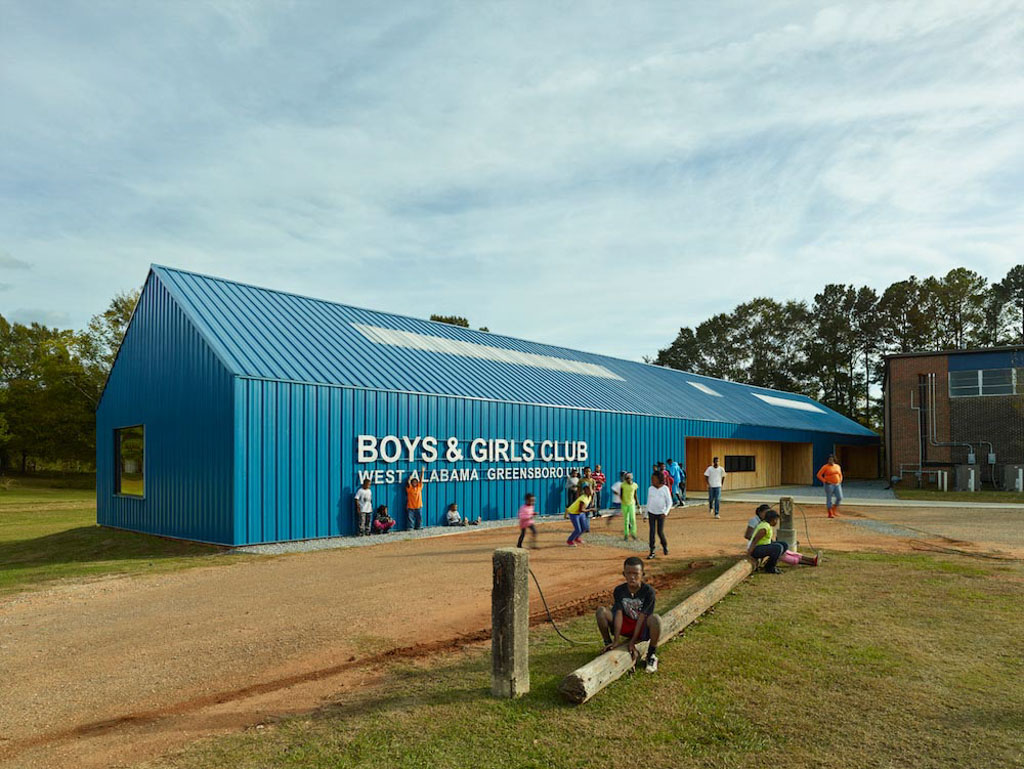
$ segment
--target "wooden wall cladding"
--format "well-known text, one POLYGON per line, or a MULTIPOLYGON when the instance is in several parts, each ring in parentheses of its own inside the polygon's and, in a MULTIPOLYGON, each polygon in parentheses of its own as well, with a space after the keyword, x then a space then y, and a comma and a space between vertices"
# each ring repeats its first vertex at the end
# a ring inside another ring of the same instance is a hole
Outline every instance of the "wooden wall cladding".
POLYGON ((838 455, 836 458, 842 469, 844 479, 875 479, 879 478, 878 465, 878 447, 874 446, 837 446, 838 455))
POLYGON ((782 444, 777 442, 751 441, 702 438, 686 438, 686 456, 687 490, 702 491, 707 489, 704 471, 711 463, 714 456, 718 456, 720 464, 724 465, 725 455, 751 455, 756 457, 756 468, 754 472, 734 472, 727 475, 724 486, 725 490, 767 487, 780 485, 782 477, 782 444))
POLYGON ((815 470, 813 466, 813 443, 782 443, 781 448, 781 460, 782 464, 781 479, 782 484, 792 484, 809 485, 813 483, 815 470))

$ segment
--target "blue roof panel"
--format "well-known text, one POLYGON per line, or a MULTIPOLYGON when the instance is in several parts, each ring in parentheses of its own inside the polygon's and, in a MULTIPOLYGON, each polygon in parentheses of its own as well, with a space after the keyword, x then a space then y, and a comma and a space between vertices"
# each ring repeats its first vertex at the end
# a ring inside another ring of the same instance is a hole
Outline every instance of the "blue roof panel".
POLYGON ((807 397, 445 324, 348 306, 154 265, 153 272, 182 307, 226 365, 235 375, 278 380, 479 398, 701 420, 871 436, 875 433, 807 397))

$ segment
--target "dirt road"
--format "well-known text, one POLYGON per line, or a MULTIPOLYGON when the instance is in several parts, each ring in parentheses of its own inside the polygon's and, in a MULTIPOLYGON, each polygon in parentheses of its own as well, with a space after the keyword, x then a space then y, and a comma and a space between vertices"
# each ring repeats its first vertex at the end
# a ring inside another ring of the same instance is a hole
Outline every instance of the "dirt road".
MULTIPOLYGON (((307 711, 346 687, 371 685, 392 657, 435 654, 487 638, 490 620, 490 561, 493 548, 514 544, 515 529, 470 530, 460 535, 251 560, 244 558, 229 568, 203 568, 141 578, 118 578, 62 585, 0 602, 0 675, 5 693, 0 700, 0 764, 27 767, 128 765, 157 756, 198 738, 240 728, 276 716, 307 711)), ((1015 511, 942 511, 941 520, 929 519, 929 510, 873 508, 848 520, 827 521, 820 507, 806 507, 813 544, 828 551, 855 550, 910 551, 922 542, 1024 556, 1023 514, 1015 511), (884 528, 892 524, 914 527, 904 532, 884 528), (930 536, 941 528, 950 540, 930 536)), ((627 551, 611 543, 569 550, 563 543, 568 524, 558 521, 541 525, 541 548, 531 553, 531 564, 552 606, 588 608, 611 592, 627 551)), ((729 504, 715 521, 699 506, 673 511, 667 526, 672 556, 653 561, 652 574, 706 557, 738 554, 751 505, 729 504)), ((595 532, 616 531, 596 522, 595 532)), ((541 611, 539 599, 532 593, 533 609, 541 611)))

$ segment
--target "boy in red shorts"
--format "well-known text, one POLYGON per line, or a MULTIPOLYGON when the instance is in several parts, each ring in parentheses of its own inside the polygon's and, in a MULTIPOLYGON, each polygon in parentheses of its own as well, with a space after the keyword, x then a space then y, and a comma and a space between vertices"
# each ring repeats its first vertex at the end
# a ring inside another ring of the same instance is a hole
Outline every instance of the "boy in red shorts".
POLYGON ((627 643, 629 652, 635 661, 638 656, 636 644, 645 641, 649 641, 645 670, 650 673, 656 672, 658 665, 656 651, 661 629, 661 618, 654 613, 655 601, 655 590, 643 581, 645 571, 643 560, 635 556, 625 559, 623 569, 624 583, 614 589, 612 608, 600 607, 595 616, 607 651, 627 643))

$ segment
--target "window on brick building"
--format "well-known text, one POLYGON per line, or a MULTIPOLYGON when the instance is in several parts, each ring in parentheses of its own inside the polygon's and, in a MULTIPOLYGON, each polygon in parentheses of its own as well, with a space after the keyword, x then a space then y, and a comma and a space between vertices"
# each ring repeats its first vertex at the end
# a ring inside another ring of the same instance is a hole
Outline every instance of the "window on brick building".
POLYGON ((980 371, 951 371, 949 374, 949 397, 977 396, 981 394, 980 385, 980 371))
POLYGON ((1008 395, 1013 394, 1014 390, 1013 376, 1014 372, 1013 369, 999 369, 997 370, 985 370, 980 372, 982 375, 982 395, 1008 395))
POLYGON ((949 373, 949 397, 986 396, 1010 395, 1024 392, 1024 384, 1021 380, 1021 369, 991 369, 987 370, 963 371, 953 371, 949 373))

